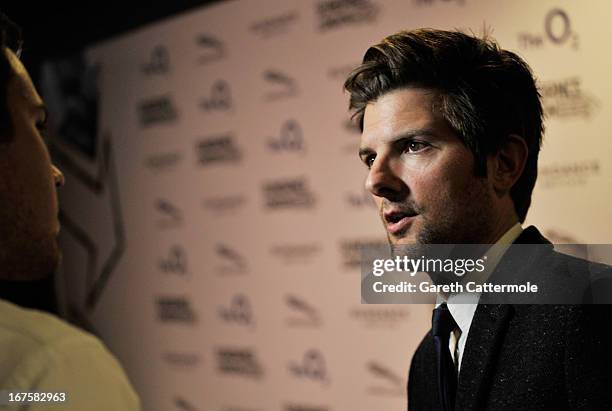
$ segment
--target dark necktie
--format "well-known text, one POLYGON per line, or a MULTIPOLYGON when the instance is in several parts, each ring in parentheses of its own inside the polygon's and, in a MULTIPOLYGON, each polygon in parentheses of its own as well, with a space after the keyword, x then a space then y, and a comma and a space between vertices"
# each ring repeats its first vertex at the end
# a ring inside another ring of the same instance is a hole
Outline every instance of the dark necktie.
POLYGON ((450 411, 454 410, 455 398, 457 386, 457 373, 449 348, 449 342, 450 334, 457 326, 446 304, 442 303, 438 308, 434 309, 432 319, 432 331, 436 353, 438 377, 438 385, 441 404, 444 411, 450 411))

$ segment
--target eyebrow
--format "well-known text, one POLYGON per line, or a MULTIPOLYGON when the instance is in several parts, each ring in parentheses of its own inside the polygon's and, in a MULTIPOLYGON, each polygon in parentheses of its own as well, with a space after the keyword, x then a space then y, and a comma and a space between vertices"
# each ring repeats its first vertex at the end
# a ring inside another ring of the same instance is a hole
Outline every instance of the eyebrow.
MULTIPOLYGON (((390 139, 386 144, 390 144, 393 145, 399 141, 408 139, 412 139, 416 137, 421 136, 437 137, 437 134, 433 132, 433 130, 429 128, 423 128, 419 129, 415 129, 406 131, 399 134, 390 139)), ((361 158, 366 155, 373 154, 376 152, 368 147, 360 147, 359 152, 359 157, 361 158)))

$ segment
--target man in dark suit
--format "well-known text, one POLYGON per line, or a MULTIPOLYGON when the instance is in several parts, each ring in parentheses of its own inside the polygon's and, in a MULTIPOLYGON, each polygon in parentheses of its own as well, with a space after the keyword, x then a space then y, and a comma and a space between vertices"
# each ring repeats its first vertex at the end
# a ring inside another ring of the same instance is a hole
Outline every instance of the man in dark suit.
MULTIPOLYGON (((435 244, 490 244, 507 248, 489 260, 491 282, 502 283, 509 278, 532 278, 553 295, 572 298, 539 302, 592 302, 594 294, 588 276, 607 278, 609 271, 606 266, 590 266, 579 260, 559 254, 534 227, 523 228, 537 174, 537 164, 543 130, 543 111, 535 81, 528 65, 517 54, 501 49, 493 40, 453 31, 422 29, 393 34, 367 50, 362 64, 350 74, 344 85, 350 94, 350 105, 362 131, 360 157, 369 170, 366 185, 376 202, 392 246, 435 244), (534 244, 519 253, 509 245, 534 244)), ((612 408, 612 355, 606 347, 612 343, 612 310, 603 305, 502 304, 479 293, 474 300, 457 300, 461 293, 440 295, 433 317, 433 326, 418 348, 411 363, 408 388, 408 406, 413 410, 492 409, 606 409, 612 408)))

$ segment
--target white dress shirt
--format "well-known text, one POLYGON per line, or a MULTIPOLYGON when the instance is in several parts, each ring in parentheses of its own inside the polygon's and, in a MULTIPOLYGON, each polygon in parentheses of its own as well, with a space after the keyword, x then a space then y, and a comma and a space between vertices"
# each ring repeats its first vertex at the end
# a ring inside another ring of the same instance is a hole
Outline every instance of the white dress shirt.
MULTIPOLYGON (((480 293, 464 293, 454 293, 447 296, 439 294, 437 298, 436 307, 445 302, 458 327, 451 335, 449 341, 449 349, 458 371, 460 370, 463 354, 469 331, 478 303, 480 297, 480 293)), ((520 223, 515 223, 494 245, 505 247, 493 247, 486 253, 487 261, 486 270, 479 279, 481 281, 487 278, 492 273, 506 251, 512 243, 516 240, 523 230, 520 223)))

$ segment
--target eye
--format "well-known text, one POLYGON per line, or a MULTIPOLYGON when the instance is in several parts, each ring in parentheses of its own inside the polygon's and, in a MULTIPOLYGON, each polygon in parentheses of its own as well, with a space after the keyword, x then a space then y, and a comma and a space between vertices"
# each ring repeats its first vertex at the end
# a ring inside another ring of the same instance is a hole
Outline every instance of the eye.
POLYGON ((369 170, 371 168, 376 156, 374 154, 370 154, 365 157, 363 161, 369 170))
POLYGON ((426 143, 415 141, 411 141, 406 144, 404 151, 407 152, 412 153, 416 153, 421 151, 430 146, 426 143))

